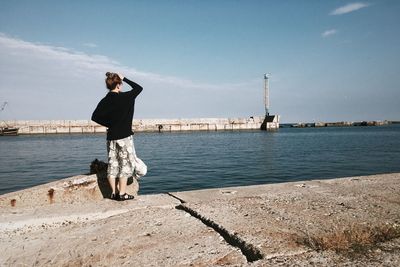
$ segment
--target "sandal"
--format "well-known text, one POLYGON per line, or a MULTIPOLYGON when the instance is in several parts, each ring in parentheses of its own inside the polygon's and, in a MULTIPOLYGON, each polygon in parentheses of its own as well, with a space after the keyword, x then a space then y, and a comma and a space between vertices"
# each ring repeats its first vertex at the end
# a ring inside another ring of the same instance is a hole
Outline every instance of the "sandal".
POLYGON ((112 193, 110 197, 110 199, 114 200, 118 200, 119 198, 119 194, 116 194, 112 193))
POLYGON ((126 193, 122 195, 119 195, 119 196, 118 200, 121 201, 130 200, 134 199, 134 196, 132 195, 130 195, 126 193))

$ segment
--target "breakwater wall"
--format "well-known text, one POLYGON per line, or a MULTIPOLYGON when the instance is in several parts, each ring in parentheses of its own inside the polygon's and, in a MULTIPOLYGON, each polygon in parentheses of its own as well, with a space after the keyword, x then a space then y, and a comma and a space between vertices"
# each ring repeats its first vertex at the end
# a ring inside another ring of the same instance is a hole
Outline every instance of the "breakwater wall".
MULTIPOLYGON (((231 130, 249 130, 260 129, 265 117, 260 116, 253 116, 255 117, 243 118, 211 118, 189 119, 138 119, 133 121, 133 130, 136 132, 166 132, 189 131, 208 131, 231 130)), ((106 133, 106 128, 90 120, 11 120, 5 122, 7 125, 19 128, 19 134, 62 134, 85 133, 106 133)), ((279 120, 275 120, 275 121, 267 123, 267 130, 275 130, 279 128, 279 120)))
POLYGON ((339 127, 360 126, 380 126, 392 124, 398 124, 398 122, 396 121, 392 121, 384 120, 382 121, 363 121, 351 122, 347 121, 335 122, 322 122, 300 123, 290 123, 280 124, 281 129, 282 128, 293 127, 297 128, 316 127, 339 127))

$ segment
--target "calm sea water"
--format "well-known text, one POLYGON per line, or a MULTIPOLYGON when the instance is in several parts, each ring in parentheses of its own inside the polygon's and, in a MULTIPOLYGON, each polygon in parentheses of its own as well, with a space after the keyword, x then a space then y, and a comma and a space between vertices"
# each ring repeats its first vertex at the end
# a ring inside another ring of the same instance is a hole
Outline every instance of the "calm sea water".
MULTIPOLYGON (((148 174, 140 180, 140 193, 143 194, 220 187, 272 183, 301 180, 330 178, 396 172, 400 172, 400 124, 379 127, 311 128, 283 128, 276 132, 250 131, 191 132, 177 133, 135 133, 135 145, 137 153, 148 165, 148 174)), ((10 192, 74 175, 88 173, 90 162, 96 158, 106 161, 105 135, 38 135, 35 136, 0 137, 0 194, 10 192)))

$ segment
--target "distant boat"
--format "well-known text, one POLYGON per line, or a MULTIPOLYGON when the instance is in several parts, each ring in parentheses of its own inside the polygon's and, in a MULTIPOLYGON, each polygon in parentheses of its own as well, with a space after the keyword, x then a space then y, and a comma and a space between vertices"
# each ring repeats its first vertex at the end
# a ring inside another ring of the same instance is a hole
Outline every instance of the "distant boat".
MULTIPOLYGON (((12 127, 8 125, 8 124, 3 121, 3 124, 5 124, 5 127, 0 127, 0 136, 17 136, 19 128, 15 127, 12 127)), ((9 102, 4 102, 1 107, 0 111, 2 112, 5 108, 8 103, 9 102)))
POLYGON ((18 132, 19 128, 13 127, 1 127, 0 130, 0 136, 17 136, 18 134, 18 132))

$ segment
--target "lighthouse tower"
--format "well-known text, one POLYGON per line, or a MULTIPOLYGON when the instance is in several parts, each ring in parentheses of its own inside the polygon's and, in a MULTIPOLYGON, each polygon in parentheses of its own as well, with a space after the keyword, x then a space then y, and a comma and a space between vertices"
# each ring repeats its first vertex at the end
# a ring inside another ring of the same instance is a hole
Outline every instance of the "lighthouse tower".
POLYGON ((265 74, 264 75, 264 99, 265 111, 265 115, 268 116, 269 114, 269 75, 271 74, 267 73, 265 74))
POLYGON ((279 116, 277 115, 270 115, 270 110, 269 89, 269 79, 270 75, 271 74, 268 73, 264 74, 264 99, 265 113, 265 117, 263 122, 261 126, 261 130, 275 130, 279 128, 279 116))

